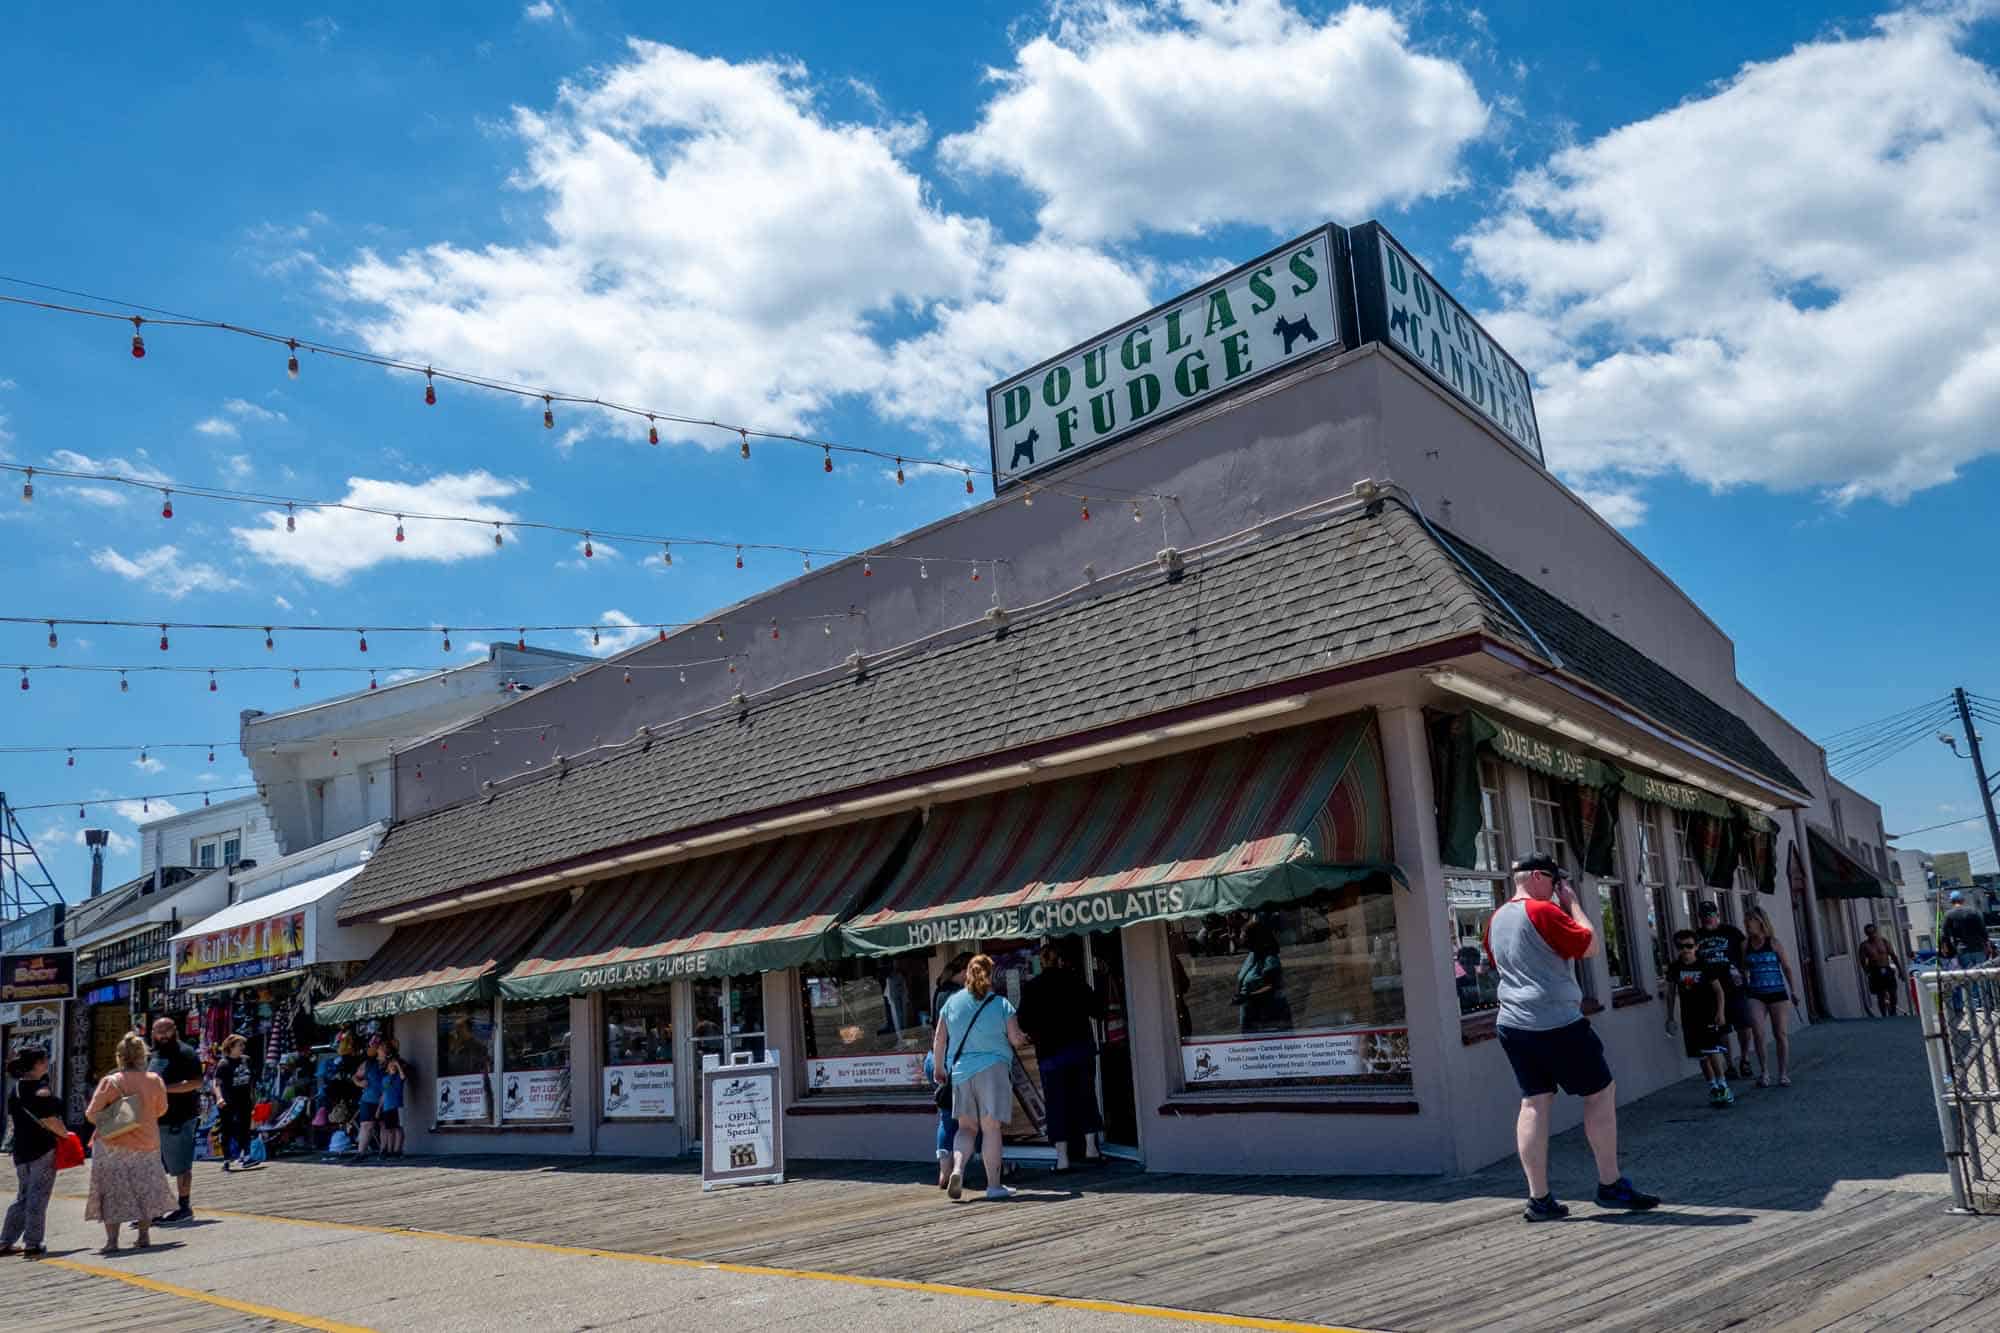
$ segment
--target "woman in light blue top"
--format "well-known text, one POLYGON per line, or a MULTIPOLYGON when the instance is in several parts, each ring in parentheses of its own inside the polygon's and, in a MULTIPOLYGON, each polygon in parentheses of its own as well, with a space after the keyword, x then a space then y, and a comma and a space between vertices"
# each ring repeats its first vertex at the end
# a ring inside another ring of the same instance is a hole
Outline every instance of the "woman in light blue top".
POLYGON ((996 1200, 1010 1198, 1013 1191, 1001 1183, 1002 1125, 1010 1117, 1013 1097, 1011 1070, 1015 1049, 1027 1046, 1027 1038, 1016 1021, 1014 1004, 992 990, 993 959, 983 953, 972 958, 966 969, 966 988, 952 995, 941 1008, 932 1050, 934 1068, 948 1070, 953 1112, 958 1125, 946 1193, 953 1201, 961 1198, 964 1166, 977 1137, 983 1137, 982 1154, 988 1185, 986 1198, 996 1200))

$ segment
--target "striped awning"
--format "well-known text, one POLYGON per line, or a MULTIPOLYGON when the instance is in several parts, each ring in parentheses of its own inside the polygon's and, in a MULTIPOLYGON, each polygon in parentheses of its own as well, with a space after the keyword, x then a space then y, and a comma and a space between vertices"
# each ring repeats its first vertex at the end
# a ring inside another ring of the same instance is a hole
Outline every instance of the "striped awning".
POLYGON ((349 984, 314 1010, 314 1020, 324 1025, 388 1016, 492 997, 500 971, 527 948, 566 895, 557 894, 526 901, 517 901, 400 927, 349 984))
POLYGON ((907 817, 876 820, 784 839, 607 881, 589 888, 500 980, 500 994, 512 998, 538 998, 658 984, 683 976, 720 975, 777 970, 829 955, 838 945, 831 928, 878 886, 888 862, 915 822, 907 817))
POLYGON ((1839 846, 1832 832, 1825 833, 1808 824, 1807 835, 1814 887, 1817 897, 1823 900, 1837 898, 1854 899, 1891 897, 1888 889, 1872 870, 1863 865, 1839 846))
POLYGON ((1367 712, 1239 740, 1202 750, 935 809, 903 867, 877 904, 842 927, 842 938, 855 953, 888 954, 950 941, 1074 934, 1299 899, 1383 872, 1401 878, 1393 863, 1380 737, 1374 713, 1367 712))

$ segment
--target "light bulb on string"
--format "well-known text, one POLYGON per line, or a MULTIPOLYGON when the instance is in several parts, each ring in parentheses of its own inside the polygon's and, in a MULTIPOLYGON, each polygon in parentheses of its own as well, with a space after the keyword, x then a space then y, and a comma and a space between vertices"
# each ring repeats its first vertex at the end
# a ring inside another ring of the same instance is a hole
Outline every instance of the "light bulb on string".
POLYGON ((967 469, 965 473, 965 487, 966 493, 970 495, 975 493, 973 475, 970 469, 967 469))
POLYGON ((434 407, 437 401, 432 376, 432 370, 427 367, 426 372, 425 403, 434 407))
POLYGON ((649 444, 656 446, 659 444, 659 435, 654 417, 648 414, 649 430, 649 444))
POLYGON ((165 652, 169 650, 168 627, 165 623, 160 626, 161 631, 161 635, 159 643, 159 650, 165 652))
POLYGON ((1141 523, 1143 520, 1143 514, 1139 502, 1134 500, 1131 505, 1132 518, 1135 523, 1141 523))
POLYGON ((74 752, 70 751, 67 758, 66 767, 74 768, 75 764, 75 759, 74 752))
POLYGON ((832 631, 830 622, 828 623, 823 623, 823 630, 824 636, 829 638, 832 637, 832 631))
POLYGON ((778 621, 774 618, 771 622, 771 638, 776 641, 780 636, 780 631, 778 621))
POLYGON ((142 798, 142 813, 150 813, 150 807, 149 798, 142 798))
POLYGON ((286 529, 288 533, 296 533, 296 519, 295 508, 293 504, 287 502, 286 509, 286 529))
POLYGON ((741 546, 737 546, 735 550, 735 567, 739 570, 744 569, 744 563, 741 546))
POLYGON ((162 488, 163 502, 161 513, 161 518, 171 520, 174 516, 170 490, 162 488))
POLYGON ((494 534, 493 539, 495 547, 500 549, 504 544, 504 538, 501 525, 497 523, 494 526, 494 534))
POLYGON ((120 692, 123 693, 129 692, 129 681, 126 677, 125 673, 121 670, 119 684, 120 692))
POLYGON ((146 764, 148 760, 148 748, 143 745, 140 749, 139 765, 143 768, 146 764))
POLYGON ((971 572, 970 581, 975 582, 981 582, 981 572, 977 564, 973 564, 971 572))
POLYGON ((274 639, 271 627, 266 626, 265 631, 264 646, 267 652, 274 650, 274 639))
POLYGON ((218 692, 218 683, 216 679, 215 672, 211 670, 209 673, 208 688, 210 693, 218 692))
POLYGON ((600 643, 599 632, 597 627, 593 626, 591 634, 591 643, 593 647, 597 647, 600 643))
POLYGON ((135 316, 130 318, 135 330, 131 341, 131 355, 133 359, 144 359, 146 352, 141 331, 143 322, 142 318, 135 316))
POLYGON ((330 747, 331 757, 338 758, 339 754, 338 744, 336 740, 330 747))
POLYGON ((552 398, 548 395, 544 395, 545 410, 543 418, 544 429, 554 429, 554 420, 552 408, 552 398))
POLYGON ((1032 507, 1034 502, 1034 491, 1032 487, 1024 487, 1023 496, 1023 503, 1025 507, 1032 507))
POLYGON ((751 455, 750 443, 745 429, 739 427, 740 445, 740 457, 744 460, 748 460, 751 455))
POLYGON ((927 562, 920 560, 918 562, 920 580, 928 580, 929 576, 927 562))
POLYGON ((296 354, 298 347, 296 340, 288 339, 287 344, 289 353, 287 364, 287 373, 289 379, 298 380, 300 371, 298 358, 296 354))
POLYGON ((378 689, 376 678, 372 669, 370 672, 368 689, 372 691, 378 689))
POLYGON ((1088 497, 1083 497, 1081 504, 1081 517, 1082 521, 1089 521, 1090 517, 1089 504, 1088 497))
POLYGON ((451 641, 448 627, 445 627, 442 632, 442 651, 446 653, 451 652, 451 641))
POLYGON ((681 669, 678 673, 679 683, 686 684, 686 674, 684 669, 681 669))
POLYGON ((525 628, 518 629, 517 640, 517 650, 525 651, 525 628))
POLYGON ((718 623, 715 636, 718 642, 723 642, 726 638, 725 628, 718 623))
POLYGON ((903 461, 899 456, 896 460, 895 480, 899 486, 903 486, 906 480, 903 461))
POLYGON ((31 688, 27 671, 23 669, 21 674, 19 688, 23 691, 27 691, 31 688))
POLYGON ((872 562, 864 560, 863 577, 872 577, 872 562))
POLYGON ((204 792, 204 798, 203 803, 204 807, 209 807, 211 803, 210 798, 208 793, 204 792))
POLYGON ((30 467, 25 469, 22 491, 22 498, 24 502, 32 502, 34 495, 34 491, 32 479, 34 470, 30 467))
POLYGON ((583 549, 583 554, 586 559, 594 558, 594 549, 591 541, 589 532, 587 531, 582 535, 584 536, 583 549))
POLYGON ((296 690, 301 688, 301 683, 299 675, 295 669, 293 674, 292 687, 296 690))
POLYGON ((207 757, 206 762, 211 765, 215 762, 215 756, 213 751, 211 748, 207 753, 207 757))
POLYGON ((810 554, 808 553, 803 556, 803 572, 810 572, 812 568, 810 554))
POLYGON ((358 646, 360 652, 365 653, 369 652, 365 629, 358 630, 359 637, 358 646))
POLYGON ((87 818, 86 812, 84 807, 80 804, 78 811, 78 817, 80 821, 87 818))
POLYGON ((632 677, 630 669, 628 668, 623 671, 623 683, 629 686, 632 682, 632 677))
POLYGON ((823 471, 830 474, 833 470, 833 463, 831 456, 830 447, 825 447, 823 463, 823 471))
POLYGON ((50 620, 47 642, 49 648, 53 649, 58 646, 58 639, 56 629, 56 622, 50 620))
POLYGON ((671 567, 673 560, 670 544, 663 544, 663 565, 671 567))
POLYGON ((665 628, 660 626, 657 635, 657 642, 661 643, 665 643, 667 638, 665 628))

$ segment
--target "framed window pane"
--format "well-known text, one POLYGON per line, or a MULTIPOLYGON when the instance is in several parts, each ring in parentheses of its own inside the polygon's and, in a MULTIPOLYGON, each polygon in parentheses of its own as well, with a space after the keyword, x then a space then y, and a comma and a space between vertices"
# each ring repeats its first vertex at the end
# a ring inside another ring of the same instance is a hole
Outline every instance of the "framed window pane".
POLYGON ((492 1117, 491 1076, 495 1034, 492 1002, 479 1002, 443 1008, 437 1011, 437 1076, 435 1082, 435 1119, 440 1123, 491 1123, 492 1117))
POLYGON ((224 840, 222 848, 222 864, 233 867, 240 859, 240 839, 232 837, 224 840))
POLYGON ((1824 899, 1817 902, 1822 943, 1827 958, 1843 956, 1848 952, 1848 944, 1845 917, 1839 900, 1824 899))
POLYGON ((1172 922, 1167 926, 1185 1080, 1187 1088, 1409 1085, 1408 1041, 1394 899, 1385 884, 1370 882, 1318 895, 1304 903, 1172 922))
POLYGON ((1491 873, 1503 873, 1509 864, 1506 841, 1503 794, 1504 790, 1502 771, 1497 761, 1483 758, 1478 765, 1481 794, 1481 828, 1477 841, 1477 864, 1469 868, 1491 873))
POLYGON ((605 1119, 669 1119, 675 1115, 675 1086, 672 990, 670 986, 608 993, 603 1001, 605 1022, 603 1089, 600 1104, 605 1119))
POLYGON ((1446 881, 1452 930, 1453 968, 1461 1015, 1497 1009, 1497 976, 1489 964, 1484 947, 1486 927, 1495 909, 1508 898, 1507 880, 1451 876, 1446 881))
POLYGON ((692 982, 694 1052, 698 1067, 707 1054, 727 1059, 738 1052, 750 1052, 755 1059, 764 1056, 765 1034, 762 976, 742 975, 725 978, 701 977, 692 982))
POLYGON ((1630 941, 1630 925, 1625 909, 1623 886, 1615 881, 1601 880, 1596 884, 1599 900, 1599 920, 1603 943, 1603 952, 1610 983, 1614 992, 1629 989, 1636 985, 1636 975, 1633 969, 1630 941))
POLYGON ((500 1001, 502 1046, 500 1116, 506 1122, 567 1120, 570 1115, 570 1000, 500 1001))
POLYGON ((921 1094, 930 1086, 922 1065, 932 1032, 930 1009, 933 951, 919 950, 883 958, 850 958, 806 964, 800 968, 800 998, 807 1096, 892 1090, 921 1094))
POLYGON ((1558 801, 1551 781, 1537 773, 1529 776, 1529 801, 1535 852, 1548 856, 1566 867, 1572 865, 1566 840, 1562 837, 1558 801))

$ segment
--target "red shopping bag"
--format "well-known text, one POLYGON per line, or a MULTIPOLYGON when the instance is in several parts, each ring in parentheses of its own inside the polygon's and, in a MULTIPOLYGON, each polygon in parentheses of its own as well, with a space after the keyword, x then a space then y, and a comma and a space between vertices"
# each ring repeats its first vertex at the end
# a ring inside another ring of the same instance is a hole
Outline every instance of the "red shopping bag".
POLYGON ((61 1171, 83 1165, 86 1159, 83 1143, 77 1134, 72 1132, 65 1134, 57 1140, 55 1153, 57 1170, 61 1171))

